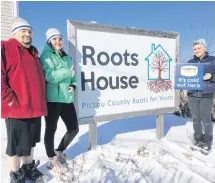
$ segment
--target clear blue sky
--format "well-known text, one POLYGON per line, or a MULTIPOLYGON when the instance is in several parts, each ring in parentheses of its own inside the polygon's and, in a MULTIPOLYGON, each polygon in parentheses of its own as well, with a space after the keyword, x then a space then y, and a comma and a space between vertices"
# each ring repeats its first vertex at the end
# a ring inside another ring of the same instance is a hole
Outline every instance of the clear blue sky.
POLYGON ((215 2, 71 2, 30 2, 21 1, 19 4, 19 16, 29 21, 29 23, 33 26, 34 32, 34 37, 33 44, 41 51, 45 42, 45 33, 48 28, 58 28, 66 39, 66 20, 95 21, 99 23, 141 28, 166 31, 175 31, 180 33, 180 43, 182 60, 186 60, 187 58, 191 57, 192 53, 191 44, 194 39, 205 38, 209 46, 210 51, 215 51, 215 2))

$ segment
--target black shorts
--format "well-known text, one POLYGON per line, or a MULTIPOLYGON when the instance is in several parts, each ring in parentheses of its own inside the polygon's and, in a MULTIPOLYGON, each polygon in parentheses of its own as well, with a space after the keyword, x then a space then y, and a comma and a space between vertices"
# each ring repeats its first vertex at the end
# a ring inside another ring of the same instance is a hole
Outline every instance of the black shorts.
POLYGON ((20 157, 23 156, 30 156, 31 154, 31 149, 36 146, 36 143, 40 142, 41 130, 41 117, 37 118, 35 118, 19 119, 9 118, 4 121, 6 121, 7 137, 7 145, 6 154, 9 156, 14 156, 16 155, 20 157))

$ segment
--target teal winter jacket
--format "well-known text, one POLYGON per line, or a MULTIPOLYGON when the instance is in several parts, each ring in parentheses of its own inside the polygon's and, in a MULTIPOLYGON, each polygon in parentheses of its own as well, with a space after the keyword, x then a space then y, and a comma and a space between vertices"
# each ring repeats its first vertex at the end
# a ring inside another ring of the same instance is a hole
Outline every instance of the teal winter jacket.
POLYGON ((75 90, 77 84, 76 76, 75 74, 72 78, 72 72, 70 68, 71 68, 72 64, 70 58, 63 52, 62 56, 55 50, 47 44, 46 44, 42 53, 40 59, 45 77, 46 83, 46 92, 47 102, 53 102, 70 103, 74 102, 74 92, 68 92, 70 86, 73 86, 75 90))

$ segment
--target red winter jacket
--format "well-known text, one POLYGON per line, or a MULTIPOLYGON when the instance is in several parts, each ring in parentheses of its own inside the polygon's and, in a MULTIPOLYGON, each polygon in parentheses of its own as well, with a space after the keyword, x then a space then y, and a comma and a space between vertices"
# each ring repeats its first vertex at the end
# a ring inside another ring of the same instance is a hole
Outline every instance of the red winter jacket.
POLYGON ((2 41, 1 44, 1 108, 1 112, 2 118, 31 118, 43 116, 47 116, 47 107, 45 91, 45 83, 44 74, 38 57, 38 53, 35 47, 32 46, 29 48, 30 52, 25 48, 15 39, 10 39, 7 41, 2 41))

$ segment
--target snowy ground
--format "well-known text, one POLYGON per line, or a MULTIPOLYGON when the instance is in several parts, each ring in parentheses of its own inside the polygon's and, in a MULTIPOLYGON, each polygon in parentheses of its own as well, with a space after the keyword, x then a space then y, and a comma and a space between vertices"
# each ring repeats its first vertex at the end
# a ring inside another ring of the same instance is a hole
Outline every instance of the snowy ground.
MULTIPOLYGON (((192 123, 172 115, 168 114, 165 117, 165 137, 161 140, 156 139, 155 122, 155 116, 148 116, 100 123, 98 129, 98 141, 99 145, 96 150, 88 151, 88 125, 84 125, 80 126, 80 131, 78 135, 71 144, 66 153, 71 160, 70 163, 73 168, 74 183, 215 183, 215 144, 213 147, 213 151, 210 155, 205 156, 197 152, 193 152, 189 150, 189 145, 191 144, 190 137, 192 134, 192 123)), ((42 143, 38 144, 35 150, 36 159, 40 159, 41 163, 39 169, 49 177, 49 183, 60 182, 53 176, 53 172, 46 170, 46 164, 47 160, 42 139, 42 143)), ((6 132, 4 123, 2 123, 2 182, 8 182, 9 169, 8 168, 5 154, 6 140, 6 132)), ((60 139, 65 131, 65 127, 61 121, 58 126, 58 130, 56 136, 56 145, 59 143, 60 139)), ((44 134, 44 124, 43 122, 42 134, 42 138, 44 134)))

